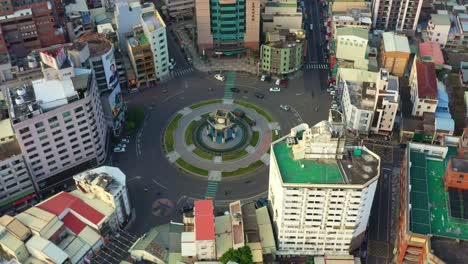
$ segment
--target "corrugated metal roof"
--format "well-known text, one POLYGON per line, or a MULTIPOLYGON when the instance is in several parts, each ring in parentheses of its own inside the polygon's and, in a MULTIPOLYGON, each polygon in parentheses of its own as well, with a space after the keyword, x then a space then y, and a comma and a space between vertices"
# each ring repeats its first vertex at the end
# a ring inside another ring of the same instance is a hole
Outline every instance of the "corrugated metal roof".
POLYGON ((215 240, 215 234, 213 208, 213 204, 212 200, 198 200, 194 202, 195 222, 195 228, 196 240, 215 240))
POLYGON ((78 234, 79 237, 89 245, 92 247, 98 243, 98 241, 102 239, 102 237, 95 231, 91 227, 87 226, 78 234))
POLYGON ((0 225, 5 227, 9 232, 17 238, 22 241, 25 241, 31 234, 31 230, 27 227, 17 219, 13 217, 8 215, 5 215, 0 218, 0 225))
POLYGON ((24 243, 9 232, 10 231, 5 230, 5 227, 0 226, 0 233, 5 232, 3 236, 0 236, 0 245, 1 245, 8 248, 13 251, 17 251, 24 243))
POLYGON ((80 233, 87 225, 80 220, 70 212, 69 212, 62 218, 62 222, 63 220, 65 226, 69 229, 76 235, 80 233))
POLYGON ((397 34, 393 32, 385 32, 382 34, 383 38, 385 52, 399 51, 402 52, 411 53, 408 40, 406 36, 405 35, 397 34))
POLYGON ((231 216, 229 215, 225 215, 221 216, 215 217, 215 234, 216 250, 217 258, 219 258, 226 252, 233 247, 232 227, 231 222, 231 216))
POLYGON ((434 25, 450 26, 450 22, 449 15, 447 14, 432 14, 431 16, 431 20, 434 25))
POLYGON ((260 239, 261 241, 263 252, 265 254, 275 253, 276 251, 276 246, 275 239, 273 235, 273 231, 267 207, 262 207, 256 210, 257 220, 257 221, 259 228, 260 239))
POLYGON ((440 44, 435 42, 424 42, 419 44, 419 56, 425 60, 424 58, 430 58, 435 64, 442 65, 444 64, 444 59, 441 48, 440 44))
POLYGON ((68 255, 62 250, 58 247, 49 241, 39 236, 35 235, 34 235, 26 242, 26 246, 30 252, 39 251, 46 255, 49 259, 55 263, 63 263, 68 259, 68 255))
POLYGON ((182 232, 181 237, 181 248, 182 256, 186 256, 184 257, 191 256, 195 256, 196 254, 195 237, 195 233, 193 232, 182 232))
POLYGON ((33 207, 15 216, 15 218, 21 222, 35 233, 39 234, 47 239, 51 237, 58 230, 62 227, 63 223, 54 215, 37 207, 33 207))
POLYGON ((432 98, 437 99, 437 89, 436 74, 435 67, 434 63, 417 60, 416 63, 417 76, 418 86, 418 98, 432 98))
POLYGON ((81 199, 86 203, 104 215, 108 217, 112 215, 114 213, 114 209, 101 200, 93 198, 90 198, 93 196, 84 193, 78 190, 75 190, 71 192, 71 194, 81 199))

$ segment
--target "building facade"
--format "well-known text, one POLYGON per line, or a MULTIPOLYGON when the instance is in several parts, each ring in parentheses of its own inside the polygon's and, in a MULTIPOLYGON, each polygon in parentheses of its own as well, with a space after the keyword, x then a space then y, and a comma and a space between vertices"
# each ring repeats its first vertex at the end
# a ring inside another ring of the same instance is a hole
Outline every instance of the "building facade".
POLYGON ((10 116, 12 121, 12 126, 36 188, 41 192, 51 189, 64 182, 71 179, 67 171, 81 166, 85 167, 102 163, 106 157, 105 147, 107 132, 107 125, 105 120, 96 82, 91 70, 71 67, 66 50, 63 46, 47 48, 40 51, 43 68, 44 78, 19 87, 10 87, 7 92, 10 116))
POLYGON ((43 0, 33 1, 16 1, 10 0, 3 1, 0 13, 0 27, 2 34, 0 34, 0 57, 9 54, 14 65, 16 62, 17 58, 25 58, 32 50, 66 42, 65 41, 63 30, 54 18, 54 10, 50 1, 43 0))
POLYGON ((403 77, 405 73, 411 53, 408 40, 406 36, 392 32, 384 32, 383 35, 383 39, 380 50, 381 52, 381 66, 387 69, 391 73, 399 77, 403 77))
POLYGON ((261 70, 266 73, 276 75, 285 75, 301 69, 304 63, 305 45, 305 34, 301 31, 296 33, 290 33, 276 41, 269 42, 261 45, 260 56, 261 70))
POLYGON ((333 39, 336 34, 337 28, 344 27, 357 27, 365 29, 368 31, 372 25, 372 14, 370 5, 368 2, 362 1, 351 2, 347 1, 334 1, 331 5, 331 35, 333 39))
POLYGON ((169 17, 173 18, 171 19, 179 20, 183 19, 187 17, 193 17, 194 13, 195 4, 195 0, 165 0, 164 3, 165 3, 166 11, 169 17))
POLYGON ((409 80, 411 100, 413 103, 412 116, 422 117, 424 113, 435 113, 437 106, 438 102, 437 89, 437 80, 436 75, 435 66, 433 62, 429 62, 421 61, 415 58, 411 72, 409 80))
POLYGON ((310 128, 305 123, 293 128, 290 134, 272 143, 270 161, 269 194, 273 215, 273 221, 277 236, 278 248, 276 255, 302 256, 307 255, 347 255, 361 244, 364 239, 370 212, 379 175, 380 165, 379 157, 364 147, 345 147, 343 132, 343 124, 333 124, 327 121, 323 121, 310 128), (367 172, 363 172, 363 165, 357 165, 358 160, 362 160, 365 155, 367 172), (351 154, 354 166, 349 163, 351 154))
POLYGON ((119 45, 119 49, 122 49, 122 51, 126 52, 127 44, 127 38, 132 35, 134 26, 140 24, 140 18, 142 7, 139 2, 117 1, 115 8, 114 16, 118 34, 119 45))
POLYGON ((417 27, 422 5, 424 0, 402 0, 404 1, 396 0, 372 0, 373 24, 373 28, 381 30, 393 30, 401 32, 406 31, 415 31, 417 27))
POLYGON ((240 0, 229 1, 217 0, 219 1, 199 0, 195 0, 195 12, 197 27, 197 41, 198 51, 200 54, 233 56, 234 55, 240 56, 250 50, 255 51, 259 49, 260 27, 260 0, 248 0, 244 1, 240 0))
POLYGON ((143 32, 142 27, 136 27, 133 32, 133 36, 128 37, 127 42, 127 49, 129 58, 134 72, 136 77, 137 87, 144 87, 156 82, 156 78, 155 71, 153 55, 150 44, 148 39, 143 32))
POLYGON ((262 18, 262 27, 263 33, 267 32, 271 32, 283 29, 288 30, 296 31, 302 29, 302 10, 298 5, 296 1, 283 1, 279 2, 271 1, 266 3, 264 10, 261 16, 262 18))
POLYGON ((443 49, 447 42, 447 41, 451 26, 450 17, 448 14, 432 14, 426 29, 426 33, 425 40, 427 42, 436 42, 440 44, 443 49))
POLYGON ((368 46, 368 35, 369 33, 367 29, 354 27, 342 27, 337 29, 336 38, 336 60, 340 67, 353 68, 368 70, 369 61, 367 56, 368 46))

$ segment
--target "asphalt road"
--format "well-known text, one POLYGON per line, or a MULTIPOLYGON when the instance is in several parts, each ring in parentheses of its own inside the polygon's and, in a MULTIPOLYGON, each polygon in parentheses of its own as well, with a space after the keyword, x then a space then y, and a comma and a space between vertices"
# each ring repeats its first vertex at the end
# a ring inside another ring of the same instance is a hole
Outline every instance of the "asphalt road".
MULTIPOLYGON (((207 187, 207 178, 189 175, 177 169, 167 161, 162 146, 163 130, 173 115, 179 110, 196 102, 216 98, 223 98, 224 83, 215 80, 213 76, 203 73, 194 72, 172 80, 158 87, 130 94, 126 98, 127 106, 142 105, 147 109, 147 116, 141 130, 132 138, 125 153, 114 153, 114 165, 122 169, 127 176, 128 186, 132 202, 136 212, 136 221, 129 230, 136 234, 142 234, 153 226, 173 220, 181 220, 179 210, 189 198, 202 199, 207 187), (168 204, 165 199, 170 200, 168 204)), ((289 80, 287 88, 278 93, 271 93, 267 91, 273 84, 265 82, 261 82, 258 78, 245 74, 238 73, 236 83, 241 92, 234 95, 234 99, 239 99, 257 104, 269 112, 279 123, 281 127, 280 135, 286 135, 291 128, 303 122, 313 124, 328 118, 328 107, 330 99, 327 95, 322 98, 312 98, 306 94, 306 89, 303 78, 289 80), (291 111, 285 111, 280 108, 279 104, 288 104, 292 107, 291 111), (310 104, 311 100, 320 107, 318 112, 311 110, 310 104), (255 90, 265 94, 265 99, 259 99, 254 96, 255 90)), ((250 175, 225 179, 219 184, 215 204, 221 205, 235 199, 255 199, 261 197, 266 197, 268 182, 268 169, 266 166, 250 175)))

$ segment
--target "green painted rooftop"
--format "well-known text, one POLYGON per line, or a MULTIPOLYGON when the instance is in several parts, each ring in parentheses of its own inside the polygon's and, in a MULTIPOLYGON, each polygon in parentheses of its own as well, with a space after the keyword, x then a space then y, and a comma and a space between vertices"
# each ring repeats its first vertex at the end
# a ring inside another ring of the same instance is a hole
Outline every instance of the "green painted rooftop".
POLYGON ((410 152, 411 167, 410 170, 410 177, 411 191, 409 195, 411 205, 410 230, 415 233, 426 235, 431 234, 456 239, 468 240, 468 219, 453 218, 450 214, 448 206, 449 202, 449 194, 445 191, 443 179, 446 167, 450 158, 456 154, 456 148, 449 147, 448 152, 444 160, 441 160, 424 153, 413 151, 410 152))
POLYGON ((139 33, 137 36, 138 41, 140 45, 145 45, 149 43, 148 39, 147 38, 143 33, 139 33))
POLYGON ((324 160, 293 160, 292 151, 284 141, 274 145, 273 148, 281 175, 284 183, 301 184, 333 184, 344 183, 343 177, 337 165, 336 161, 325 162, 324 160), (302 169, 301 165, 305 166, 302 169))

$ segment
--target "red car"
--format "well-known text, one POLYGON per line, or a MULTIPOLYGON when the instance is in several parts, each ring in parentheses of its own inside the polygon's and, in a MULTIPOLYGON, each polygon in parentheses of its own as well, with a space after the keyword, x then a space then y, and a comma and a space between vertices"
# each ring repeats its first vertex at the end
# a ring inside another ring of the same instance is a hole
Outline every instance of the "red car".
POLYGON ((287 80, 286 79, 282 79, 280 82, 280 84, 282 88, 286 88, 287 86, 287 80))

